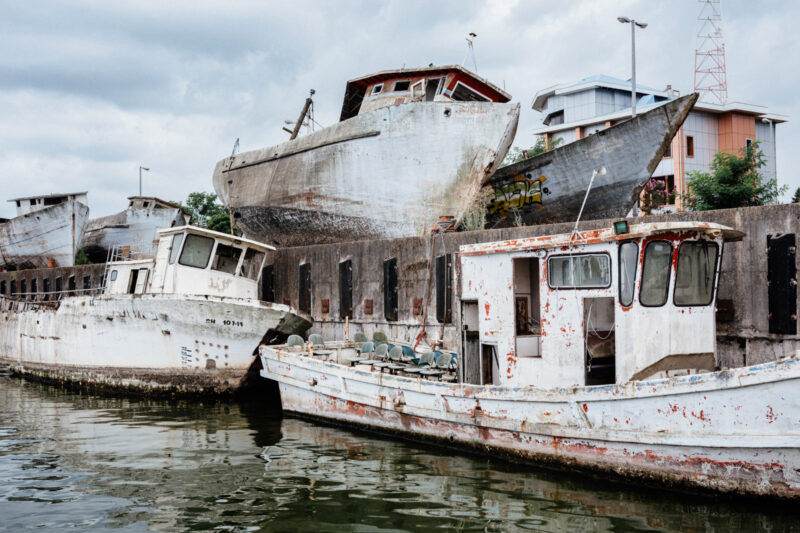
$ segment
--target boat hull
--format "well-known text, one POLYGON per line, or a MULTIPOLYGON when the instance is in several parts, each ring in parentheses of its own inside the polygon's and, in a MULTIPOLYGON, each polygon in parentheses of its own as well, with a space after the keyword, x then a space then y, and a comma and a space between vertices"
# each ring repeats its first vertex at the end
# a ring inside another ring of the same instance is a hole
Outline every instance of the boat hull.
POLYGON ((84 247, 95 246, 108 250, 114 245, 130 245, 133 250, 144 251, 155 250, 158 230, 183 225, 184 221, 182 210, 175 208, 160 208, 158 209, 127 209, 119 213, 90 220, 86 232, 83 243, 84 247))
POLYGON ((800 499, 800 434, 797 423, 800 412, 796 391, 800 381, 800 360, 792 359, 757 366, 663 380, 635 382, 618 386, 581 387, 551 390, 443 383, 362 370, 261 346, 262 376, 279 382, 283 410, 365 428, 439 440, 495 454, 503 454, 536 462, 602 472, 666 486, 701 488, 720 492, 800 499))
POLYGON ((254 353, 260 342, 270 342, 307 329, 311 323, 310 317, 296 314, 287 306, 242 299, 201 296, 146 294, 95 297, 89 296, 68 297, 56 303, 35 303, 0 298, 0 360, 21 372, 39 376, 100 384, 122 382, 138 387, 151 381, 155 388, 180 386, 205 388, 221 377, 232 389, 244 375, 254 360, 254 353))
POLYGON ((231 206, 235 220, 250 239, 287 246, 405 236, 422 236, 431 230, 440 216, 460 217, 473 202, 481 187, 503 159, 514 137, 519 116, 519 104, 471 102, 414 102, 369 111, 304 137, 273 147, 244 153, 222 160, 217 164, 213 179, 215 190, 225 204, 231 206))
POLYGON ((603 166, 607 173, 596 177, 582 213, 582 220, 625 217, 639 199, 640 191, 652 175, 697 99, 697 95, 693 94, 676 99, 609 128, 527 160, 498 169, 487 184, 485 192, 488 228, 509 227, 520 222, 527 225, 576 221, 594 170, 603 166))
POLYGON ((19 269, 73 266, 75 255, 81 246, 84 233, 88 224, 89 208, 84 204, 76 200, 70 200, 59 204, 16 217, 0 225, 0 267, 19 269))

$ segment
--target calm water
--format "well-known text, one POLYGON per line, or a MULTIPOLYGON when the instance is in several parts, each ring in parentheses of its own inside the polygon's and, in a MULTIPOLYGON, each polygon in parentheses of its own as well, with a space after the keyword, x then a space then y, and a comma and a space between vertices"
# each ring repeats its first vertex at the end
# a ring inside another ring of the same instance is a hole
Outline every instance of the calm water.
POLYGON ((237 531, 388 531, 424 530, 487 531, 790 531, 800 524, 795 506, 767 507, 752 503, 717 501, 625 486, 474 457, 422 445, 409 444, 271 415, 259 404, 140 400, 79 394, 0 375, 0 529, 18 531, 26 528, 147 531, 206 530, 237 531))

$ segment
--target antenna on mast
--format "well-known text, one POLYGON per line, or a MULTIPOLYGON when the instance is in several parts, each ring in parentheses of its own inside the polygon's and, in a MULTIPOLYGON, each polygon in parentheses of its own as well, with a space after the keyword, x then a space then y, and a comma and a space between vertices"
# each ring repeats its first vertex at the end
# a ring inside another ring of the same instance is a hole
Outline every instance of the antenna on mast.
POLYGON ((715 102, 725 105, 728 96, 725 51, 721 25, 722 17, 722 0, 698 0, 701 5, 700 12, 698 16, 699 28, 697 35, 698 41, 695 57, 694 91, 700 93, 700 101, 715 102))
POLYGON ((465 38, 468 44, 466 53, 461 65, 463 68, 465 64, 468 57, 472 57, 475 72, 477 73, 478 69, 477 67, 476 58, 474 50, 473 41, 477 36, 477 34, 473 32, 470 32, 468 37, 465 38))
POLYGON ((239 147, 240 139, 237 137, 232 150, 231 157, 235 156, 238 151, 239 151, 239 147))

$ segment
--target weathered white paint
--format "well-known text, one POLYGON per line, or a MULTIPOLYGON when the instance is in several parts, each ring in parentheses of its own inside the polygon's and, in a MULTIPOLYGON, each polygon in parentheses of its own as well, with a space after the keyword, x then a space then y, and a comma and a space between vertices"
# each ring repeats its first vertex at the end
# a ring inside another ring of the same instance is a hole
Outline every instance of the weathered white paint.
POLYGON ((140 249, 150 248, 154 250, 157 244, 157 230, 185 225, 189 222, 188 217, 181 208, 157 198, 147 197, 129 197, 130 204, 127 209, 115 214, 90 220, 87 227, 83 246, 98 246, 109 250, 114 245, 133 245, 140 249))
POLYGON ((460 217, 474 199, 481 186, 501 162, 513 140, 519 116, 519 104, 475 102, 412 102, 368 111, 311 134, 276 146, 238 154, 217 162, 213 179, 215 190, 225 204, 232 207, 247 235, 264 242, 276 242, 284 245, 370 237, 394 237, 426 234, 442 214, 460 217))
MULTIPOLYGON (((795 393, 800 383, 800 360, 793 358, 751 367, 680 377, 592 387, 525 387, 452 384, 349 367, 339 352, 327 361, 275 346, 261 346, 262 376, 279 382, 283 410, 415 436, 423 436, 486 450, 496 450, 540 462, 550 462, 650 480, 689 485, 722 491, 793 498, 800 498, 800 397, 795 393)), ((325 349, 337 347, 327 342, 325 349)))
POLYGON ((15 198, 7 201, 15 203, 17 216, 21 216, 30 213, 43 210, 55 205, 76 201, 88 206, 87 192, 79 192, 77 193, 71 193, 55 194, 15 198))
POLYGON ((0 225, 0 267, 41 268, 51 266, 73 266, 74 256, 81 247, 83 236, 88 222, 89 208, 75 197, 58 204, 50 206, 43 206, 34 210, 29 206, 27 212, 0 225))

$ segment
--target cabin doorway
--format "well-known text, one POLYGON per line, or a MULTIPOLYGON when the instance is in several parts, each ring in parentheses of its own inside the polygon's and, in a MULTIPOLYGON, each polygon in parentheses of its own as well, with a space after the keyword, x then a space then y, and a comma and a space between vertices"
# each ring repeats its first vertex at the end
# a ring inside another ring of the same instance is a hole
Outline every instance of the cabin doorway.
POLYGON ((130 294, 135 294, 138 280, 139 273, 138 269, 131 269, 130 274, 128 287, 128 291, 126 291, 130 294))
POLYGON ((481 368, 481 385, 491 385, 495 384, 494 379, 499 373, 499 362, 496 347, 490 344, 481 344, 480 354, 481 368))
POLYGON ((615 383, 615 342, 614 319, 614 297, 599 297, 597 298, 584 298, 584 327, 586 371, 586 385, 599 385, 615 383))
POLYGON ((462 334, 461 381, 466 383, 482 385, 481 363, 480 356, 478 301, 461 301, 462 334))
POLYGON ((516 356, 521 357, 541 357, 540 344, 541 335, 540 316, 539 273, 539 259, 535 257, 514 259, 514 295, 516 356))

